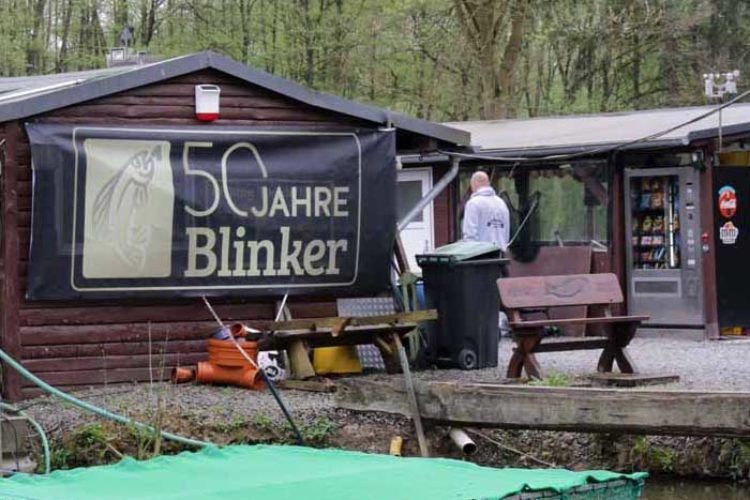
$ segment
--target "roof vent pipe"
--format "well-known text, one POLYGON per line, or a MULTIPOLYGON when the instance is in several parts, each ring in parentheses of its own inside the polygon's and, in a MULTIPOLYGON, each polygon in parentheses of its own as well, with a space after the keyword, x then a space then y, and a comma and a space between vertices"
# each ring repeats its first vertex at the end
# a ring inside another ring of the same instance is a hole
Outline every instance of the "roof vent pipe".
POLYGON ((397 224, 397 230, 401 231, 430 203, 456 178, 459 170, 460 159, 455 156, 451 156, 451 168, 432 188, 397 224))

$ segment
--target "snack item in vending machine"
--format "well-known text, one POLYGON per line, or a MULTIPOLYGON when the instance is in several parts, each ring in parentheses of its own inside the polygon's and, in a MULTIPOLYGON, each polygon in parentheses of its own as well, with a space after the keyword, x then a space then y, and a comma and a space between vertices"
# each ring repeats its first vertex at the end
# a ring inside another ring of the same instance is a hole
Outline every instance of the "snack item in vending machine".
POLYGON ((644 210, 651 208, 651 198, 652 194, 649 192, 643 192, 641 195, 640 200, 639 209, 644 210))
POLYGON ((643 220, 642 225, 642 232, 645 233, 651 233, 652 229, 653 220, 650 216, 646 216, 643 220))
POLYGON ((664 192, 659 191, 652 193, 651 198, 651 208, 656 209, 660 209, 664 208, 664 192))
POLYGON ((658 216, 654 218, 652 228, 652 233, 659 234, 664 232, 664 217, 662 216, 658 216))

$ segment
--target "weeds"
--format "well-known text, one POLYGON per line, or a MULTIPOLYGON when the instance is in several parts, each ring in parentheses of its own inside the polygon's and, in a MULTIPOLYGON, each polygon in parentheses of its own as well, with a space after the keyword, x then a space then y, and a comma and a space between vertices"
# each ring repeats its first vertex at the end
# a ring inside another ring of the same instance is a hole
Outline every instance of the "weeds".
POLYGON ((556 373, 552 372, 542 379, 537 379, 531 380, 528 384, 532 386, 566 387, 571 386, 574 382, 574 378, 567 374, 560 373, 556 373))
POLYGON ((267 416, 262 414, 259 414, 254 416, 251 422, 253 426, 260 430, 269 431, 273 429, 275 425, 273 420, 267 416))
POLYGON ((677 455, 674 450, 660 447, 652 447, 649 458, 651 463, 661 472, 673 472, 675 467, 677 455))
MULTIPOLYGON (((303 425, 300 431, 308 444, 321 445, 325 443, 336 430, 336 424, 330 419, 326 417, 322 417, 317 419, 309 424, 303 425)), ((291 432, 291 427, 287 424, 290 430, 291 432)))

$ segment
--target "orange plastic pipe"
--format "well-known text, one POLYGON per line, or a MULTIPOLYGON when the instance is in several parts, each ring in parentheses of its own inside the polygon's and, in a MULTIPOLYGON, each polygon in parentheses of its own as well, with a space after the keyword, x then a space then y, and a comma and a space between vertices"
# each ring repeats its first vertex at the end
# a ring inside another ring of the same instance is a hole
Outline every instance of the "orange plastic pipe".
POLYGON ((197 364, 196 379, 199 383, 214 383, 235 385, 257 390, 261 389, 263 385, 263 381, 258 370, 250 367, 245 368, 241 367, 228 367, 216 365, 209 362, 200 362, 197 364))
MULTIPOLYGON (((258 390, 264 385, 260 372, 253 366, 249 366, 247 361, 237 350, 232 340, 208 339, 208 361, 197 363, 196 380, 200 383, 210 383, 229 384, 258 390)), ((239 344, 250 358, 257 364, 258 351, 256 342, 250 341, 244 341, 239 344)))
POLYGON ((172 369, 171 377, 171 381, 176 384, 189 382, 195 379, 195 368, 176 367, 172 369))

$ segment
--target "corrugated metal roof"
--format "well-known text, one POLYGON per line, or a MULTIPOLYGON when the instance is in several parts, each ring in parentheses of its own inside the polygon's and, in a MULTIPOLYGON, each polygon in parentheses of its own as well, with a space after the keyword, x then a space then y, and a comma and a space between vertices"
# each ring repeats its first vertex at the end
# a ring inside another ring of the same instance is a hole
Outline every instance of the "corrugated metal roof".
MULTIPOLYGON (((444 123, 449 126, 471 133, 471 144, 483 151, 510 151, 523 157, 524 151, 540 153, 548 151, 578 151, 592 147, 621 145, 663 131, 690 120, 716 108, 716 106, 702 106, 600 114, 577 115, 511 120, 497 120, 444 123)), ((718 136, 719 115, 715 114, 696 122, 644 143, 632 146, 635 148, 649 148, 680 145, 687 145, 696 140, 718 136)), ((722 132, 726 135, 750 132, 750 104, 735 104, 722 110, 722 132)))
POLYGON ((362 104, 335 96, 311 90, 295 83, 248 66, 210 51, 199 53, 138 66, 121 66, 113 68, 80 72, 27 77, 0 78, 0 122, 26 118, 53 110, 205 69, 214 69, 308 105, 385 126, 390 126, 459 146, 469 145, 470 136, 467 132, 444 125, 405 116, 391 111, 362 104))
POLYGON ((5 98, 17 92, 26 91, 32 91, 55 85, 73 81, 84 81, 95 78, 123 72, 134 67, 120 67, 118 68, 112 68, 44 75, 13 77, 0 78, 0 96, 5 98))

